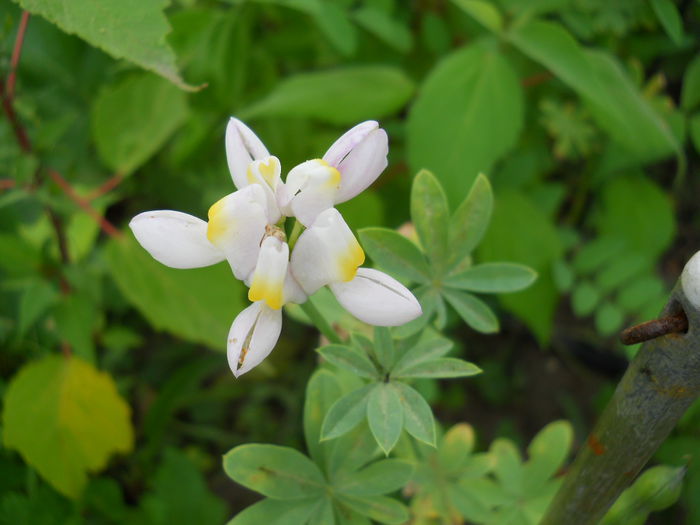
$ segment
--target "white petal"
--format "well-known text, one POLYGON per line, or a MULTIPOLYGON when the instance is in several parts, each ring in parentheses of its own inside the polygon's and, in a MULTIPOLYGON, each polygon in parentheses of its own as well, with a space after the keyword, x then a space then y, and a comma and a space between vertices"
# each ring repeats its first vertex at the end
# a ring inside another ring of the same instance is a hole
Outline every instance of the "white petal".
POLYGON ((335 203, 347 201, 358 194, 371 185, 387 166, 388 138, 385 131, 381 129, 375 121, 368 121, 354 127, 334 143, 324 156, 324 160, 339 170, 341 174, 340 188, 335 198, 335 203))
POLYGON ((285 304, 284 292, 285 282, 288 274, 289 248, 287 244, 274 236, 268 236, 262 243, 247 298, 253 302, 264 301, 268 307, 278 310, 285 304))
POLYGON ((155 210, 141 213, 132 219, 129 225, 138 241, 156 260, 169 267, 181 269, 204 267, 217 263, 225 259, 224 253, 209 242, 207 238, 207 223, 199 218, 181 212, 168 210, 155 210))
POLYGON ((306 226, 310 226, 321 212, 332 207, 341 181, 341 177, 339 171, 321 159, 314 159, 303 163, 293 168, 288 175, 284 187, 284 193, 281 202, 286 215, 295 217, 306 226))
POLYGON ((248 166, 246 176, 249 184, 258 184, 264 189, 267 200, 268 223, 273 224, 279 221, 281 214, 277 201, 277 187, 282 184, 280 180, 281 170, 281 165, 279 159, 274 156, 267 156, 265 158, 251 162, 248 166))
POLYGON ((342 306, 361 321, 375 326, 399 326, 419 317, 422 312, 421 306, 413 294, 400 283, 385 273, 372 269, 360 268, 352 281, 344 283, 334 283, 329 286, 342 306))
POLYGON ((379 128, 378 121, 369 120, 361 123, 355 126, 346 132, 334 142, 324 155, 323 159, 332 165, 337 167, 340 163, 348 154, 351 150, 364 140, 369 133, 379 128))
POLYGON ((356 239, 338 211, 334 208, 329 208, 320 214, 312 226, 299 236, 291 256, 291 264, 292 274, 305 292, 310 295, 324 285, 334 282, 346 282, 354 278, 358 267, 364 262, 365 255, 356 239))
POLYGON ((256 302, 240 312, 234 321, 228 334, 227 349, 227 357, 229 365, 234 375, 238 377, 255 367, 267 357, 273 349, 281 333, 282 319, 281 310, 274 310, 266 306, 261 302, 256 302))
POLYGON ((284 295, 285 303, 293 303, 300 304, 305 302, 308 297, 304 292, 300 285, 296 280, 291 272, 291 268, 288 268, 287 276, 285 280, 284 289, 284 295))
POLYGON ((253 161, 261 159, 269 156, 269 152, 257 135, 241 121, 232 117, 227 126, 225 138, 226 153, 229 169, 234 183, 237 188, 241 189, 248 185, 247 176, 246 177, 248 165, 253 161))
POLYGON ((700 308, 700 252, 696 252, 686 264, 681 275, 681 283, 683 292, 690 303, 696 308, 700 308))
POLYGON ((211 243, 224 252, 236 277, 241 280, 247 279, 255 267, 260 249, 260 244, 263 238, 267 224, 267 201, 265 192, 261 186, 256 183, 243 189, 226 196, 212 206, 209 211, 209 220, 207 232, 207 237, 211 243))

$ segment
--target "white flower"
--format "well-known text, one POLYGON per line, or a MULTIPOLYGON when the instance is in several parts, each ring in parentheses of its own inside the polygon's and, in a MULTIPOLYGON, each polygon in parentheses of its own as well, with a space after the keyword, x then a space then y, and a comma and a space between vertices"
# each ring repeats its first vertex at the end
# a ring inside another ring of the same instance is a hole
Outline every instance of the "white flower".
POLYGON ((291 257, 291 272, 306 294, 311 295, 324 285, 328 285, 342 306, 361 321, 378 326, 398 326, 417 318, 422 312, 420 305, 411 292, 399 282, 382 272, 373 269, 359 268, 364 262, 366 256, 339 212, 334 207, 320 213, 312 226, 301 234, 296 244, 291 257))
POLYGON ((372 269, 358 268, 364 261, 364 253, 334 205, 352 198, 368 187, 386 167, 388 146, 386 133, 373 120, 361 123, 344 134, 331 146, 322 159, 307 161, 292 169, 283 184, 280 161, 268 152, 261 140, 241 121, 231 118, 226 131, 226 149, 228 165, 237 190, 221 199, 209 208, 208 222, 184 213, 168 210, 158 210, 141 213, 132 219, 130 226, 140 244, 159 262, 174 268, 197 268, 228 260, 235 277, 245 282, 249 289, 248 296, 252 303, 236 317, 229 332, 227 350, 229 365, 237 377, 255 367, 272 351, 280 334, 282 321, 281 308, 289 302, 302 303, 320 287, 328 285, 344 307, 361 320, 374 325, 389 326, 402 324, 420 315, 420 306, 411 292, 387 275, 372 269), (282 225, 285 217, 293 216, 308 229, 301 234, 291 255, 282 225))

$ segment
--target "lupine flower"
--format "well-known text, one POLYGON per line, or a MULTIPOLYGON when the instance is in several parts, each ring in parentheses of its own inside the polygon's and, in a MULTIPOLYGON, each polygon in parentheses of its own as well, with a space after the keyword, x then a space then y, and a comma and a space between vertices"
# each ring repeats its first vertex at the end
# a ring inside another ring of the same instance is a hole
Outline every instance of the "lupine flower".
POLYGON ((226 148, 228 165, 237 190, 212 205, 208 213, 208 222, 181 212, 162 210, 141 213, 132 219, 130 226, 141 245, 159 262, 175 268, 197 268, 227 260, 235 276, 249 286, 248 298, 253 302, 236 317, 228 335, 227 354, 230 367, 237 377, 255 367, 272 351, 280 334, 282 321, 281 307, 289 302, 302 303, 322 286, 328 285, 342 305, 361 320, 374 325, 393 326, 405 323, 421 315, 420 305, 408 289, 389 276, 379 271, 360 267, 364 260, 364 253, 351 231, 334 205, 352 198, 368 187, 387 166, 387 134, 373 121, 364 122, 348 131, 333 144, 322 158, 305 162, 292 169, 283 184, 280 161, 268 152, 261 140, 241 121, 231 118, 226 131, 226 148), (294 217, 307 228, 300 236, 291 254, 282 225, 285 217, 294 217))

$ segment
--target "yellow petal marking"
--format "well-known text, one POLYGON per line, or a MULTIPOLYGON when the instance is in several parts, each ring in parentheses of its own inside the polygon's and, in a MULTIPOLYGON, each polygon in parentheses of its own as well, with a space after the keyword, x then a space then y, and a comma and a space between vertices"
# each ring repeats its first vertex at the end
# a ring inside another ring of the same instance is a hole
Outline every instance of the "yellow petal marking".
POLYGON ((353 237, 346 250, 338 259, 338 262, 341 278, 343 282, 351 281, 356 276, 357 268, 363 264, 365 260, 365 256, 364 252, 354 237, 353 237))
POLYGON ((210 242, 214 243, 226 230, 229 225, 222 211, 224 207, 224 202, 227 197, 224 197, 211 206, 208 211, 208 216, 207 237, 210 242))
POLYGON ((248 295, 249 300, 253 302, 264 300, 269 307, 278 311, 283 305, 283 290, 284 282, 275 282, 268 279, 264 276, 256 273, 251 284, 248 295))
POLYGON ((276 184, 276 179, 278 171, 280 168, 278 160, 274 157, 269 157, 267 160, 267 164, 265 161, 261 161, 259 165, 259 170, 263 178, 268 184, 271 188, 275 188, 276 184))

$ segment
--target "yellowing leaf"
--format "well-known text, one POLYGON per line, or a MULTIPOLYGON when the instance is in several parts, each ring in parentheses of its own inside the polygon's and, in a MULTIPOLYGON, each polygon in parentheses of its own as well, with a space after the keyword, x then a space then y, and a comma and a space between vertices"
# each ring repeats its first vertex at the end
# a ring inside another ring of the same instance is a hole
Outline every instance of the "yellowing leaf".
POLYGON ((112 453, 131 451, 133 436, 129 407, 119 394, 111 377, 79 358, 51 355, 25 365, 12 380, 7 390, 3 415, 3 440, 6 447, 15 449, 58 491, 69 497, 78 498, 87 480, 87 473, 103 469, 112 453))

